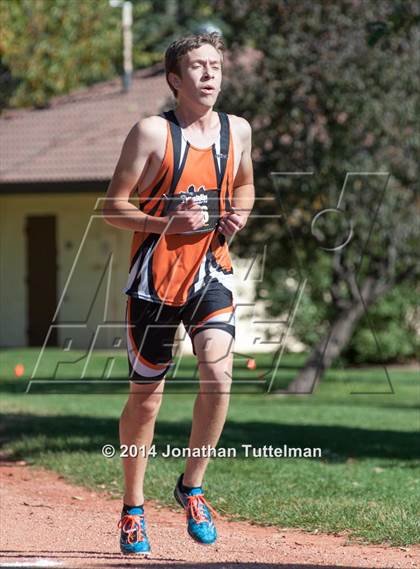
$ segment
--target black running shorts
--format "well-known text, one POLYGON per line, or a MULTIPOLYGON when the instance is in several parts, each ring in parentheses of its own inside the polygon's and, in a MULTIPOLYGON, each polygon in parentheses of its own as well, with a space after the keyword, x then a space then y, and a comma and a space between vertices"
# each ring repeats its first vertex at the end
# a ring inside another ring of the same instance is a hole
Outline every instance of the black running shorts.
POLYGON ((127 350, 129 369, 129 380, 135 383, 149 383, 162 380, 172 365, 172 350, 176 331, 181 321, 191 339, 194 353, 194 336, 203 329, 215 328, 227 331, 235 339, 235 310, 232 292, 220 283, 216 281, 192 297, 187 303, 180 307, 162 304, 128 296, 126 312, 127 350))

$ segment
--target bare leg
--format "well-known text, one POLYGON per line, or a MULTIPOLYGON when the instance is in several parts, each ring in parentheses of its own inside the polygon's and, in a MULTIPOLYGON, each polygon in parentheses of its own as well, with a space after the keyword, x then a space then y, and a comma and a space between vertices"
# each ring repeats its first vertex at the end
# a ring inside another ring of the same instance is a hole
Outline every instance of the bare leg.
MULTIPOLYGON (((199 332, 194 339, 194 344, 199 366, 200 390, 195 400, 191 433, 189 443, 190 449, 209 445, 213 448, 217 445, 225 423, 229 404, 232 377, 233 349, 234 339, 225 331, 217 329, 207 329, 199 332)), ((183 484, 190 487, 201 486, 204 475, 209 461, 209 457, 187 457, 183 480, 183 484)))
POLYGON ((138 384, 130 383, 130 394, 120 419, 119 429, 120 437, 120 445, 145 445, 145 453, 138 453, 138 457, 122 457, 125 483, 124 503, 132 506, 143 504, 144 500, 143 488, 145 472, 147 464, 147 453, 153 441, 155 422, 161 405, 165 380, 148 384, 138 384))

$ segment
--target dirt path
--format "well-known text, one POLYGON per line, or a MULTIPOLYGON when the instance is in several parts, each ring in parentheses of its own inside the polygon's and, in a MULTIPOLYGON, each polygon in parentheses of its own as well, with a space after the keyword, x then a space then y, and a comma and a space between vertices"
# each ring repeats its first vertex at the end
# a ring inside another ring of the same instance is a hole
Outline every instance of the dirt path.
POLYGON ((147 560, 123 557, 119 552, 119 531, 116 527, 119 517, 121 502, 104 493, 100 494, 68 484, 63 478, 51 472, 15 463, 1 462, 0 467, 0 493, 1 516, 0 567, 64 567, 68 569, 82 567, 102 568, 127 568, 145 564, 151 569, 164 567, 188 569, 202 568, 209 569, 279 569, 388 568, 414 569, 420 567, 420 545, 403 548, 392 548, 381 546, 348 545, 345 536, 311 534, 295 530, 256 527, 244 522, 218 521, 219 540, 215 546, 201 546, 190 539, 185 530, 183 512, 160 507, 151 501, 146 501, 146 510, 153 555, 147 560))

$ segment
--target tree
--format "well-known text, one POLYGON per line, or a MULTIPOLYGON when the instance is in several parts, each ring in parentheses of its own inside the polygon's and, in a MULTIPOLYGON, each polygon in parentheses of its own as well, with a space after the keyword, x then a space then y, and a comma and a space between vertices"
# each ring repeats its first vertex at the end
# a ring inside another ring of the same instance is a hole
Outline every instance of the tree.
POLYGON ((7 102, 9 106, 28 106, 45 107, 52 96, 67 93, 80 86, 87 85, 114 76, 121 51, 120 30, 118 24, 118 15, 112 10, 107 2, 69 2, 65 0, 2 0, 1 9, 1 31, 2 41, 0 45, 2 62, 9 68, 11 76, 18 81, 16 88, 7 102))
MULTIPOLYGON (((420 237, 418 219, 419 200, 416 190, 416 162, 419 151, 419 139, 416 126, 420 108, 416 82, 420 59, 419 6, 414 2, 362 2, 346 0, 338 4, 277 1, 218 3, 219 7, 238 31, 231 44, 239 56, 245 45, 251 45, 264 56, 256 62, 254 73, 244 73, 232 67, 222 106, 249 119, 254 125, 255 169, 258 196, 276 196, 285 223, 263 223, 258 219, 249 221, 247 233, 238 236, 238 251, 260 250, 263 244, 269 243, 264 282, 259 287, 258 296, 270 299, 266 306, 274 315, 290 311, 292 299, 309 299, 317 309, 310 324, 315 332, 311 344, 312 350, 305 364, 289 386, 291 392, 311 392, 325 371, 346 347, 357 327, 373 305, 395 286, 417 282, 419 265, 415 247, 420 237), (314 172, 312 176, 279 176, 273 181, 268 173, 275 172, 314 172), (279 292, 288 279, 290 290, 279 292), (367 172, 381 172, 381 175, 362 175, 367 172), (351 240, 343 246, 352 227, 351 240), (346 180, 344 198, 339 199, 346 180), (345 177, 350 171, 360 174, 345 177)), ((272 204, 257 204, 258 213, 272 213, 272 204)))
MULTIPOLYGON (((0 0, 0 83, 2 90, 0 108, 29 106, 46 107, 53 96, 69 93, 75 89, 114 77, 122 72, 122 47, 121 8, 112 8, 107 0, 90 1, 72 0, 0 0)), ((179 35, 193 31, 200 22, 210 18, 217 23, 213 16, 212 6, 202 0, 133 0, 133 69, 148 67, 162 60, 165 49, 171 40, 179 35)))

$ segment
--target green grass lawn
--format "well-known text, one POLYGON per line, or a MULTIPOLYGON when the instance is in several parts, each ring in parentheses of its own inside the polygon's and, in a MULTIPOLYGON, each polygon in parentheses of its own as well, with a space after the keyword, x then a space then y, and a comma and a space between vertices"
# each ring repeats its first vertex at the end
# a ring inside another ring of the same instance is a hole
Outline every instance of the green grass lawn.
MULTIPOLYGON (((358 370, 332 369, 313 395, 287 396, 267 393, 265 381, 257 377, 269 370, 271 356, 256 356, 257 370, 248 370, 242 357, 235 362, 234 383, 227 423, 218 446, 237 449, 237 458, 215 458, 210 462, 205 482, 208 498, 217 510, 233 519, 251 520, 256 523, 316 531, 348 531, 352 538, 372 542, 386 542, 393 545, 406 545, 420 542, 420 459, 419 455, 420 399, 419 383, 415 372, 388 370, 389 382, 383 368, 358 370), (245 458, 242 444, 322 448, 322 459, 286 458, 245 458)), ((12 457, 49 468, 63 475, 70 481, 93 488, 107 488, 120 501, 123 488, 120 458, 104 459, 100 452, 106 442, 118 446, 118 422, 128 391, 128 383, 91 382, 104 377, 111 365, 109 352, 98 352, 86 368, 84 380, 79 384, 62 382, 79 377, 85 362, 81 351, 78 364, 62 363, 62 351, 48 350, 35 377, 46 383, 33 383, 27 393, 28 382, 38 355, 38 349, 5 349, 0 352, 0 381, 3 451, 12 457), (26 370, 22 377, 15 378, 12 371, 16 363, 24 363, 26 370)), ((169 380, 157 423, 155 441, 159 456, 149 458, 145 489, 147 499, 158 499, 164 504, 176 507, 171 494, 178 475, 183 469, 183 459, 159 457, 165 446, 184 447, 187 443, 197 382, 185 384, 174 378, 169 380)), ((282 359, 275 383, 282 386, 293 377, 304 356, 290 355, 282 359)), ((115 355, 111 378, 123 380, 127 373, 125 355, 115 355)), ((194 379, 195 361, 189 358, 182 361, 178 374, 180 378, 194 379)))

